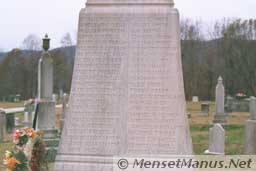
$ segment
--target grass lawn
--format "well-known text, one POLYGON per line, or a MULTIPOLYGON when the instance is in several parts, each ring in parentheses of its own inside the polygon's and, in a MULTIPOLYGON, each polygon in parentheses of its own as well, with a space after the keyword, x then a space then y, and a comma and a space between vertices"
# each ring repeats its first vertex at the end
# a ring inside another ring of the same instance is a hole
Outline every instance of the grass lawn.
MULTIPOLYGON (((214 109, 214 105, 215 104, 211 103, 210 108, 210 116, 202 116, 201 111, 200 103, 195 103, 189 102, 187 105, 187 111, 191 114, 191 118, 189 119, 191 136, 192 137, 194 153, 197 154, 203 154, 206 149, 208 149, 209 131, 213 119, 214 109)), ((249 113, 231 113, 228 117, 228 123, 229 125, 225 128, 226 132, 226 154, 231 155, 242 154, 243 146, 244 131, 245 125, 244 127, 245 122, 249 117, 249 113)), ((0 170, 3 170, 2 161, 6 150, 10 150, 13 145, 11 141, 11 137, 8 138, 9 141, 4 143, 0 143, 0 170)), ((13 103, 0 103, 0 108, 15 107, 20 107, 24 104, 20 103, 11 104, 13 103)), ((56 109, 56 118, 60 118, 61 109, 56 109)), ((59 122, 55 121, 58 128, 59 126, 59 122)), ((50 168, 52 165, 50 163, 50 168)))
POLYGON ((13 108, 20 107, 24 107, 24 102, 15 103, 5 102, 0 102, 0 108, 13 108))

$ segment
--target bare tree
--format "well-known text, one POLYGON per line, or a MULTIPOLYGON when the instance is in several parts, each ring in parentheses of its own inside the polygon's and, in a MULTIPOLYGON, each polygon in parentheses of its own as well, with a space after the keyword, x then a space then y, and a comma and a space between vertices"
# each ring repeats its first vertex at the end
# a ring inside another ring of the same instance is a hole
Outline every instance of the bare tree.
POLYGON ((65 33, 63 37, 62 37, 60 42, 62 47, 66 47, 74 45, 73 44, 73 43, 70 33, 66 33, 66 35, 65 33))
POLYGON ((27 36, 24 40, 22 44, 22 49, 34 51, 40 51, 41 49, 42 40, 38 36, 34 34, 31 34, 27 36))

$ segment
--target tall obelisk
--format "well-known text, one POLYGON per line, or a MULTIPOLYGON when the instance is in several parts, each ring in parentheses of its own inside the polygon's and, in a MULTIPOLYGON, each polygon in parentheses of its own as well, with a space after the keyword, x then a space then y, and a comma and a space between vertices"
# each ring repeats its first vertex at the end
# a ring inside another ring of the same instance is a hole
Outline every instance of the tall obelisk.
POLYGON ((111 171, 112 156, 143 155, 159 155, 192 154, 192 147, 185 107, 185 101, 180 46, 180 36, 179 15, 177 9, 173 8, 174 4, 172 0, 88 0, 85 8, 81 10, 79 22, 78 40, 70 99, 58 154, 56 160, 54 171, 111 171))

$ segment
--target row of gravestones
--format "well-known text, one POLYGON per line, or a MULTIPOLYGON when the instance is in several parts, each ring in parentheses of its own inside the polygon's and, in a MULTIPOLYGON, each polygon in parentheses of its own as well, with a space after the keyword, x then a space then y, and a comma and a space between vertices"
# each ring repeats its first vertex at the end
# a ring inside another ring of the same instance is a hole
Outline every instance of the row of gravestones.
MULTIPOLYGON (((0 110, 0 142, 4 141, 6 133, 10 134, 11 133, 12 133, 15 128, 26 128, 31 127, 32 123, 31 122, 33 119, 34 114, 35 110, 35 105, 33 104, 29 104, 31 105, 26 105, 25 108, 23 118, 25 119, 22 121, 21 122, 19 117, 15 117, 15 113, 11 113, 7 114, 4 112, 6 111, 0 110)), ((60 130, 61 132, 63 125, 64 115, 66 112, 68 101, 69 95, 65 93, 63 96, 62 105, 63 112, 62 116, 60 120, 60 126, 61 124, 60 130)))
MULTIPOLYGON (((223 83, 221 76, 218 81, 218 84, 216 88, 216 94, 215 98, 216 112, 214 116, 214 120, 213 122, 214 124, 212 128, 210 128, 209 135, 209 149, 205 151, 206 154, 210 154, 221 155, 225 154, 225 130, 224 128, 227 124, 226 116, 224 108, 225 108, 224 102, 225 90, 222 81, 223 83)), ((256 154, 256 103, 256 99, 255 97, 251 97, 249 105, 249 110, 251 115, 249 120, 246 121, 245 133, 244 142, 244 154, 251 155, 252 155, 256 154)), ((207 104, 202 104, 202 108, 204 113, 208 113, 209 115, 209 105, 207 104)))

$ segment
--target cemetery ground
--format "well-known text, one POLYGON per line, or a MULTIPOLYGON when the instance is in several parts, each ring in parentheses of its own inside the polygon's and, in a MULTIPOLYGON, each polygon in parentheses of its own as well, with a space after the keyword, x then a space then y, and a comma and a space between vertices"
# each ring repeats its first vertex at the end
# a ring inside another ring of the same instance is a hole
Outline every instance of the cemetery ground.
MULTIPOLYGON (((190 125, 190 129, 193 143, 193 147, 194 153, 199 155, 204 153, 205 150, 208 149, 209 129, 212 125, 214 109, 215 109, 214 103, 210 103, 210 116, 205 116, 201 114, 201 103, 187 102, 187 110, 191 115, 189 119, 190 125)), ((249 113, 237 112, 239 113, 230 113, 228 116, 228 126, 225 127, 226 133, 226 146, 225 153, 228 155, 235 155, 242 154, 243 148, 244 133, 245 123, 249 117, 249 113)), ((13 146, 11 135, 8 135, 6 142, 0 143, 0 170, 3 170, 3 166, 2 163, 4 155, 6 150, 11 150, 13 146)), ((22 107, 24 102, 16 103, 0 103, 0 108, 5 108, 22 107)), ((59 126, 58 120, 60 117, 60 113, 62 113, 61 109, 56 109, 56 124, 58 128, 59 126)), ((23 119, 22 114, 17 114, 16 117, 20 117, 21 122, 23 119)))

